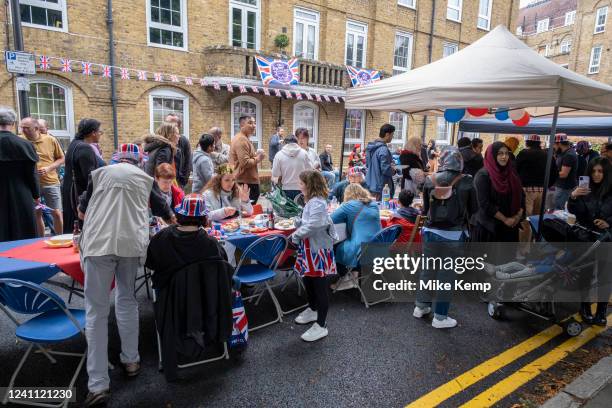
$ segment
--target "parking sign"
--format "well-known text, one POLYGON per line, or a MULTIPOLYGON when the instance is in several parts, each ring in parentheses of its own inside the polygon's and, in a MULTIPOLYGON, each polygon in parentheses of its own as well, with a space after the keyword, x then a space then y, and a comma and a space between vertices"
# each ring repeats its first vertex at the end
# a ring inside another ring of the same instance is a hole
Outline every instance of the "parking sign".
POLYGON ((36 75, 35 56, 32 54, 24 52, 10 51, 5 51, 5 57, 6 65, 8 72, 19 74, 36 75))

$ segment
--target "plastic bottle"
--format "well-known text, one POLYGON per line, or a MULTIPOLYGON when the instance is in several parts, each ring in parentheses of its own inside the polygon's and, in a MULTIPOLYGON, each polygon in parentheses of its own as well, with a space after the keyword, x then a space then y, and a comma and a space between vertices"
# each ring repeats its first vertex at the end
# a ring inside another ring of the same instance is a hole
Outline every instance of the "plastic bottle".
POLYGON ((274 213, 272 206, 269 206, 267 209, 266 214, 267 212, 267 225, 268 229, 272 230, 275 226, 274 213))
POLYGON ((75 220, 73 224, 73 238, 72 236, 73 248, 74 252, 77 253, 79 252, 79 244, 81 231, 79 225, 79 221, 75 220))
POLYGON ((334 211, 339 207, 338 201, 336 197, 334 196, 331 201, 331 210, 334 211))
POLYGON ((382 198, 383 208, 385 209, 389 209, 390 195, 390 189, 388 185, 386 183, 382 191, 382 198))

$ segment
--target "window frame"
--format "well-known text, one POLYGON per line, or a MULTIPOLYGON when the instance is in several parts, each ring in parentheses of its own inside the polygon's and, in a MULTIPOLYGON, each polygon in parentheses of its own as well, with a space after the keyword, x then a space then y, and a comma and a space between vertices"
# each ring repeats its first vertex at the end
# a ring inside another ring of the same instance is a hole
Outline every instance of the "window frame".
POLYGON ((447 0, 447 2, 446 19, 452 21, 459 23, 463 22, 462 21, 462 12, 463 0, 456 0, 460 3, 459 4, 458 6, 451 5, 449 2, 453 0, 447 0), (458 19, 456 19, 449 17, 449 9, 455 10, 458 11, 458 19))
POLYGON ((367 65, 367 55, 368 33, 368 24, 353 20, 347 20, 346 22, 345 43, 344 47, 345 55, 344 59, 345 65, 353 66, 357 68, 365 68, 367 65), (353 63, 349 65, 347 59, 348 55, 348 50, 347 50, 349 34, 353 34, 356 40, 359 35, 363 36, 364 40, 362 62, 361 66, 356 66, 357 56, 357 41, 355 41, 353 51, 353 55, 352 57, 353 63), (349 27, 350 24, 362 27, 364 31, 360 32, 349 27))
POLYGON ((478 7, 477 25, 477 29, 485 30, 486 31, 490 31, 491 23, 493 0, 479 0, 478 7), (481 2, 484 2, 482 1, 487 1, 488 5, 488 13, 489 14, 485 15, 480 14, 480 10, 481 2), (479 20, 482 18, 487 20, 487 27, 481 27, 479 24, 479 20))
POLYGON ((575 24, 576 10, 572 10, 565 13, 564 27, 565 26, 567 26, 575 24), (570 20, 568 23, 568 16, 570 20))
POLYGON ((312 134, 308 134, 310 135, 309 142, 312 142, 312 148, 317 151, 318 142, 319 122, 319 106, 312 102, 308 101, 301 101, 294 104, 293 109, 293 133, 294 135, 297 128, 296 119, 296 112, 299 108, 304 107, 312 108, 314 111, 314 120, 312 134))
POLYGON ((395 34, 394 40, 393 63, 393 75, 396 75, 396 70, 400 73, 409 72, 412 68, 412 57, 414 45, 414 38, 412 33, 404 31, 397 30, 395 34), (396 66, 395 63, 396 52, 397 50, 396 45, 398 36, 408 38, 408 48, 407 63, 407 67, 396 66))
POLYGON ((318 11, 300 7, 294 7, 293 34, 293 55, 298 57, 307 59, 318 60, 319 54, 319 42, 320 20, 320 14, 318 11), (315 30, 314 53, 313 59, 307 56, 307 34, 309 26, 314 26, 315 30), (302 47, 305 51, 303 55, 297 55, 297 22, 303 24, 304 28, 302 37, 303 41, 302 47), (307 20, 297 15, 298 12, 310 14, 316 17, 316 21, 307 20))
POLYGON ((447 145, 451 143, 453 129, 452 128, 453 123, 447 122, 443 117, 439 116, 441 117, 437 117, 436 128, 436 136, 435 140, 436 144, 447 145), (442 140, 438 139, 440 127, 441 125, 441 121, 443 121, 445 125, 445 129, 446 139, 442 140))
POLYGON ((179 0, 181 5, 181 29, 177 30, 175 26, 162 23, 154 22, 151 19, 151 0, 146 0, 147 38, 147 46, 183 51, 188 51, 188 27, 187 4, 187 0, 179 0), (182 33, 183 37, 183 47, 172 46, 153 42, 152 43, 150 29, 155 28, 162 30, 182 33))
POLYGON ((459 50, 459 44, 454 42, 443 42, 442 51, 442 58, 445 58, 454 54, 458 52, 459 50), (454 49, 454 52, 450 54, 446 55, 445 54, 445 50, 452 48, 454 49))
POLYGON ((560 43, 559 50, 560 54, 570 54, 571 52, 572 40, 570 39, 563 39, 560 43), (564 52, 564 47, 567 48, 564 52))
MULTIPOLYGON (((244 21, 247 11, 255 12, 256 16, 255 39, 255 46, 254 50, 259 51, 261 48, 261 0, 256 0, 257 5, 251 5, 238 0, 229 0, 228 3, 229 8, 228 19, 228 33, 229 45, 233 47, 232 28, 232 11, 235 7, 243 11, 242 17, 244 21)), ((242 28, 241 48, 246 49, 250 48, 243 46, 246 44, 247 26, 242 22, 242 28)))
POLYGON ((398 0, 397 2, 398 6, 400 6, 408 8, 414 10, 416 10, 416 0, 398 0), (408 1, 412 3, 412 5, 402 3, 402 1, 408 1))
POLYGON ((548 17, 537 21, 536 26, 536 33, 542 33, 548 31, 549 31, 550 23, 550 18, 548 17), (540 30, 540 23, 543 23, 546 22, 546 28, 542 30, 540 30))
MULTIPOLYGON (((408 114, 401 112, 389 112, 389 122, 387 123, 393 124, 398 121, 392 120, 392 115, 397 114, 402 115, 402 126, 401 141, 397 141, 394 139, 391 140, 390 145, 395 147, 399 145, 401 150, 405 146, 407 141, 408 127, 408 114)), ((396 134, 397 132, 397 125, 396 127, 396 134)))
MULTIPOLYGON (((51 31, 64 32, 68 32, 67 4, 66 3, 67 0, 58 0, 57 4, 36 0, 18 0, 19 8, 22 4, 25 5, 33 6, 41 8, 55 10, 61 12, 62 16, 62 28, 58 28, 50 26, 31 23, 21 21, 21 24, 26 27, 50 30, 51 31)), ((21 7, 17 12, 21 14, 21 7)), ((10 22, 10 16, 9 19, 10 22)))
MULTIPOLYGON (((65 100, 66 122, 66 130, 48 129, 50 134, 57 138, 67 138, 69 143, 73 140, 75 132, 74 114, 74 110, 72 88, 67 84, 54 78, 50 78, 45 76, 37 76, 36 79, 29 80, 30 87, 34 84, 50 84, 61 88, 64 90, 65 100)), ((28 96, 28 107, 29 103, 30 94, 28 96)))
POLYGON ((149 93, 149 104, 150 132, 155 133, 154 122, 154 115, 153 102, 154 98, 180 99, 183 100, 183 109, 182 136, 189 138, 189 102, 190 98, 189 95, 175 88, 165 87, 160 88, 154 88, 149 93))
POLYGON ((552 48, 550 43, 546 43, 548 44, 545 44, 545 50, 544 55, 545 57, 549 57, 551 54, 551 50, 552 48))
POLYGON ((603 46, 601 45, 597 45, 593 47, 592 48, 589 60, 589 64, 588 73, 589 75, 594 74, 598 74, 601 65, 601 61, 603 50, 603 46), (594 65, 593 62, 595 54, 595 49, 599 49, 599 53, 598 58, 597 65, 594 65))
POLYGON ((601 6, 603 7, 599 7, 596 11, 595 18, 594 30, 594 34, 597 34, 605 32, 605 27, 607 23, 608 11, 608 6, 601 6), (599 24, 598 21, 600 17, 600 14, 604 14, 604 20, 602 24, 599 24), (601 28, 600 32, 598 29, 601 28))
POLYGON ((347 121, 349 117, 349 111, 353 110, 361 112, 361 123, 360 132, 361 136, 360 139, 352 138, 347 137, 346 133, 347 131, 347 122, 344 123, 343 126, 345 134, 344 140, 344 144, 341 148, 344 156, 349 156, 352 150, 352 149, 347 152, 345 148, 347 144, 360 144, 362 152, 366 151, 364 146, 365 140, 365 127, 366 111, 361 109, 348 109, 346 115, 347 121))
POLYGON ((262 104, 260 100, 252 96, 242 95, 243 96, 238 96, 230 100, 230 127, 231 131, 230 140, 232 140, 237 132, 234 132, 234 125, 235 119, 239 119, 234 117, 234 104, 242 102, 247 102, 255 104, 256 126, 256 136, 248 138, 252 141, 255 140, 257 143, 258 149, 263 149, 263 125, 262 104))

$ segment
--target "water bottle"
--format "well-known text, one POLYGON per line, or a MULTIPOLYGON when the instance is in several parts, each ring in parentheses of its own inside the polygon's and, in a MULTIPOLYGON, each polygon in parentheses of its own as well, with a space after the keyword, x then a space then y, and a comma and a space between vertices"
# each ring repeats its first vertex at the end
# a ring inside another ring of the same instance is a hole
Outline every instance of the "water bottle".
POLYGON ((382 191, 382 198, 383 208, 385 209, 389 209, 390 195, 390 189, 388 185, 386 183, 382 191))
POLYGON ((339 205, 338 202, 337 198, 334 196, 331 201, 331 210, 334 211, 338 208, 339 205))

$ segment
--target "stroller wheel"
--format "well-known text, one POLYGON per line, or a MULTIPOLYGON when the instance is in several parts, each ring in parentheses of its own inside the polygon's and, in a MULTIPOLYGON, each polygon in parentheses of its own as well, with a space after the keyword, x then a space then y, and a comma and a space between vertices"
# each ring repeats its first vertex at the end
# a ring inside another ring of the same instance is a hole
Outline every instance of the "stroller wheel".
POLYGON ((573 337, 577 336, 582 332, 583 328, 581 323, 573 319, 571 319, 564 323, 563 327, 565 332, 568 336, 573 337))
POLYGON ((496 302, 488 302, 487 307, 488 315, 492 318, 496 320, 498 320, 502 319, 502 305, 496 302))

